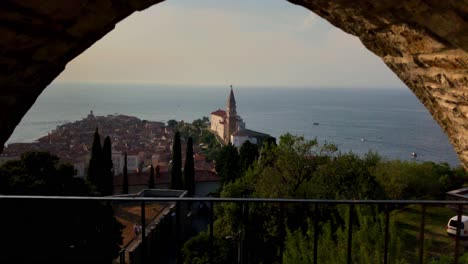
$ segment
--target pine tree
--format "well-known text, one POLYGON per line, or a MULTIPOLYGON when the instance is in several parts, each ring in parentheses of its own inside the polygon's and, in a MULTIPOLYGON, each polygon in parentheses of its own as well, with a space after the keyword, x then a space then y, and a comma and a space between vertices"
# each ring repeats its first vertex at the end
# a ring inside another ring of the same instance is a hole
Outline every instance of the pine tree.
POLYGON ((111 140, 109 136, 107 136, 104 141, 102 152, 102 158, 103 174, 99 176, 97 180, 98 184, 98 188, 103 196, 112 195, 113 193, 113 179, 114 175, 112 157, 112 153, 111 140))
POLYGON ((125 151, 124 155, 124 159, 123 176, 122 193, 123 194, 128 194, 128 190, 129 186, 128 181, 127 162, 127 154, 125 151))
POLYGON ((186 156, 184 170, 184 187, 188 192, 188 196, 193 197, 193 196, 195 192, 195 170, 193 152, 193 140, 190 136, 187 141, 186 156))
POLYGON ((246 140, 242 145, 239 151, 240 160, 241 174, 242 175, 246 172, 249 167, 254 163, 254 161, 258 159, 259 155, 259 151, 257 145, 252 144, 249 140, 246 140))
POLYGON ((230 143, 226 144, 228 145, 223 146, 219 152, 217 157, 215 161, 217 174, 220 178, 223 185, 230 182, 234 182, 241 174, 240 165, 240 157, 237 148, 230 143))
POLYGON ((155 184, 154 173, 154 169, 153 165, 151 165, 150 170, 150 176, 148 184, 148 188, 150 189, 154 189, 155 184))
POLYGON ((181 143, 180 134, 177 130, 174 137, 173 148, 173 155, 171 169, 171 179, 170 188, 179 190, 183 188, 182 183, 182 164, 181 143))
POLYGON ((92 147, 91 157, 89 162, 88 175, 88 181, 97 187, 97 180, 100 175, 102 172, 102 163, 101 159, 102 155, 102 150, 99 132, 97 127, 94 134, 94 137, 92 147))

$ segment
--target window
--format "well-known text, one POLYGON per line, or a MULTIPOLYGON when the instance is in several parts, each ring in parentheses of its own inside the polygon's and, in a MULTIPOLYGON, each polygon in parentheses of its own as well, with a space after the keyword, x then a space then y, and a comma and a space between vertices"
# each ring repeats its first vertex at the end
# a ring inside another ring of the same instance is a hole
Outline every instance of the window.
MULTIPOLYGON (((459 222, 455 220, 451 220, 449 224, 449 226, 456 228, 457 226, 457 222, 459 222)), ((464 229, 464 224, 462 221, 460 224, 460 229, 464 229)))

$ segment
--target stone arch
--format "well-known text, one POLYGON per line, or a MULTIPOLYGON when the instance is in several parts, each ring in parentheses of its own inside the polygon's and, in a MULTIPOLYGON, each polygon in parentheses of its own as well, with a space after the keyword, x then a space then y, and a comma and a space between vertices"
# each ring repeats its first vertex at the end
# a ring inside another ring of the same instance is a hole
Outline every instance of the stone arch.
MULTIPOLYGON (((426 107, 448 136, 465 168, 468 168, 468 0, 409 0, 405 1, 383 0, 287 0, 294 4, 300 5, 312 11, 344 31, 358 37, 365 47, 381 58, 386 65, 404 82, 426 107)), ((0 3, 0 49, 0 150, 24 115, 42 92, 64 69, 66 64, 85 50, 114 28, 117 23, 134 12, 143 10, 164 0, 77 0, 63 1, 5 0, 0 3)))

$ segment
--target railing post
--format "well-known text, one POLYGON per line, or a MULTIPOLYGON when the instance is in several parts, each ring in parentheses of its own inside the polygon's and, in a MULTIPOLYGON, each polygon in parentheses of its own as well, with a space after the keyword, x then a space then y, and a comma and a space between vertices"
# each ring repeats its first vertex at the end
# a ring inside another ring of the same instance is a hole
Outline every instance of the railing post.
POLYGON ((175 241, 176 247, 175 245, 176 253, 176 263, 179 263, 181 258, 180 254, 181 244, 181 203, 180 201, 176 201, 175 213, 176 229, 176 236, 175 241))
POLYGON ((424 237, 425 221, 426 205, 424 204, 422 204, 422 216, 420 230, 420 240, 419 259, 419 263, 422 264, 424 263, 424 237))
POLYGON ((349 212, 348 231, 348 242, 347 249, 348 247, 347 259, 347 263, 350 264, 352 263, 352 228, 354 209, 354 205, 355 204, 351 203, 349 208, 349 212))
POLYGON ((241 245, 241 264, 248 263, 248 245, 247 247, 248 239, 248 232, 247 234, 248 228, 248 203, 243 202, 242 205, 243 226, 243 231, 241 245))
POLYGON ((388 254, 389 236, 389 206, 388 202, 385 206, 385 236, 384 255, 384 264, 387 264, 388 262, 388 254))
POLYGON ((317 264, 318 252, 318 216, 319 218, 318 209, 318 205, 316 202, 314 205, 314 242, 313 263, 316 264, 317 264))
POLYGON ((146 230, 145 213, 145 201, 142 201, 141 204, 141 246, 141 263, 146 263, 146 251, 147 247, 145 231, 146 230))
MULTIPOLYGON (((285 218, 284 205, 285 204, 281 203, 279 205, 279 211, 280 209, 279 216, 279 236, 281 241, 285 241, 286 239, 286 235, 285 218)), ((284 243, 280 243, 279 248, 279 264, 283 264, 284 247, 284 243)))
POLYGON ((242 247, 243 245, 242 241, 243 235, 243 231, 244 209, 244 202, 241 202, 241 222, 239 226, 238 236, 237 243, 238 243, 237 250, 237 264, 242 264, 243 262, 243 251, 242 247))
POLYGON ((461 229, 462 217, 462 205, 458 205, 457 216, 457 228, 455 242, 454 262, 456 264, 458 263, 459 247, 460 241, 459 243, 461 233, 461 229))
POLYGON ((213 244, 213 235, 214 209, 214 204, 211 200, 210 204, 209 217, 209 245, 210 249, 209 256, 210 263, 213 263, 213 251, 214 253, 213 244))

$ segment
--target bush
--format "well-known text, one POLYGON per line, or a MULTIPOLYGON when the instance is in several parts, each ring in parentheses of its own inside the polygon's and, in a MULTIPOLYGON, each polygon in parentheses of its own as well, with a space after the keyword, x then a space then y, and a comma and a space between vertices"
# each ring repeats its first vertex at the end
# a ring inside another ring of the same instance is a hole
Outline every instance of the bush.
POLYGON ((183 264, 224 264, 235 263, 235 259, 233 256, 233 248, 232 241, 218 237, 213 237, 213 246, 211 249, 210 245, 209 234, 203 232, 187 241, 184 245, 182 251, 183 258, 184 260, 183 264), (210 262, 210 255, 211 253, 214 261, 210 262))

